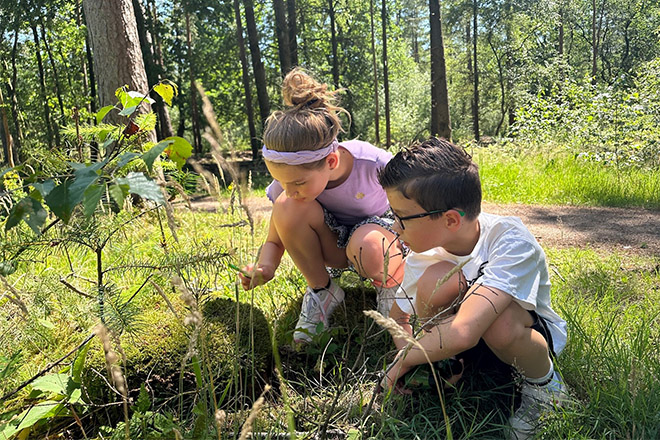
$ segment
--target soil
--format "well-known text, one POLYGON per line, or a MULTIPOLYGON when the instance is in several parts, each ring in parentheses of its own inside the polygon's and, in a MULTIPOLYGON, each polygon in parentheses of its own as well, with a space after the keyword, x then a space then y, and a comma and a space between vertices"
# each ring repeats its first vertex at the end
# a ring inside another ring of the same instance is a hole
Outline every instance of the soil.
MULTIPOLYGON (((660 257, 660 211, 649 210, 641 208, 619 208, 605 207, 505 204, 483 203, 482 210, 489 213, 519 217, 537 239, 542 246, 557 248, 576 247, 586 247, 610 253, 616 252, 634 255, 660 257)), ((268 216, 270 212, 270 201, 264 197, 250 197, 245 201, 256 220, 268 216)), ((192 202, 193 210, 215 212, 219 205, 213 198, 204 198, 192 202)))

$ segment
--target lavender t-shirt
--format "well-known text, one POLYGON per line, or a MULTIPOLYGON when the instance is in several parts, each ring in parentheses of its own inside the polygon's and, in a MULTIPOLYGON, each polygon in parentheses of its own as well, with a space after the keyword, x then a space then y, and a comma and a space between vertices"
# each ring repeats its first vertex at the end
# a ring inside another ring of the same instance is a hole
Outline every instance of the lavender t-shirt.
MULTIPOLYGON (((353 225, 371 216, 380 216, 388 210, 389 206, 385 192, 378 182, 377 174, 379 169, 383 168, 391 158, 392 154, 366 142, 357 140, 351 140, 340 143, 341 147, 345 148, 354 158, 352 171, 349 176, 343 183, 336 187, 324 190, 316 199, 320 204, 333 214, 339 223, 346 225, 353 225)), ((284 189, 276 179, 265 189, 268 197, 273 203, 284 189)))

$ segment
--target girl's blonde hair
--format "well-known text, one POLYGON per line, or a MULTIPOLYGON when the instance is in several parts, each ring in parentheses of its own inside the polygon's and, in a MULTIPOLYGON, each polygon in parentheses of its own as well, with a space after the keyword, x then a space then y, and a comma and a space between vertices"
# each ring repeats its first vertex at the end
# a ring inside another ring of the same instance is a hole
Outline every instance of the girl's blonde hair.
MULTIPOLYGON (((339 113, 347 111, 338 105, 337 92, 328 90, 328 86, 319 82, 301 68, 296 68, 287 74, 283 81, 282 94, 286 109, 272 113, 266 121, 263 140, 268 149, 283 152, 294 152, 304 150, 316 150, 326 147, 332 143, 342 129, 339 113)), ((313 169, 318 163, 304 164, 313 169)))

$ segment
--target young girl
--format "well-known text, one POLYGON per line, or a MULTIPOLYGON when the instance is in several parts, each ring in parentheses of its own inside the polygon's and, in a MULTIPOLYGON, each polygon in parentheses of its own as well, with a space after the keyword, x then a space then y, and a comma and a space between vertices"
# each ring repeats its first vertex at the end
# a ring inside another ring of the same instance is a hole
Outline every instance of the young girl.
POLYGON ((344 300, 344 291, 331 279, 326 267, 341 269, 352 267, 360 275, 371 280, 378 292, 378 310, 387 315, 394 299, 394 295, 403 275, 403 255, 401 245, 389 228, 393 222, 385 192, 378 182, 377 173, 392 158, 391 154, 366 142, 355 140, 338 143, 337 136, 342 129, 338 112, 346 111, 335 104, 335 93, 300 69, 295 69, 285 77, 282 87, 285 110, 274 112, 266 122, 262 154, 273 180, 266 193, 273 204, 268 236, 261 249, 257 264, 244 266, 244 270, 250 277, 239 275, 245 290, 271 281, 286 249, 308 283, 294 337, 295 343, 308 342, 315 333, 320 321, 327 329, 330 313, 344 300))

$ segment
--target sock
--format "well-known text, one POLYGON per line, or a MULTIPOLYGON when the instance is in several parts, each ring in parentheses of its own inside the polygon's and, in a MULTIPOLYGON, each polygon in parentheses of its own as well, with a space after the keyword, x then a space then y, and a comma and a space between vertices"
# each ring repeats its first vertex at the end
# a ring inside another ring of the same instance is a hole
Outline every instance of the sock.
POLYGON ((314 288, 312 289, 315 293, 319 293, 320 291, 325 289, 326 290, 330 288, 331 283, 331 279, 330 278, 326 286, 319 288, 314 288))
POLYGON ((555 374, 554 367, 552 360, 550 360, 550 368, 547 374, 539 378, 533 378, 525 377, 525 380, 529 383, 538 386, 545 386, 549 384, 552 380, 555 374))

